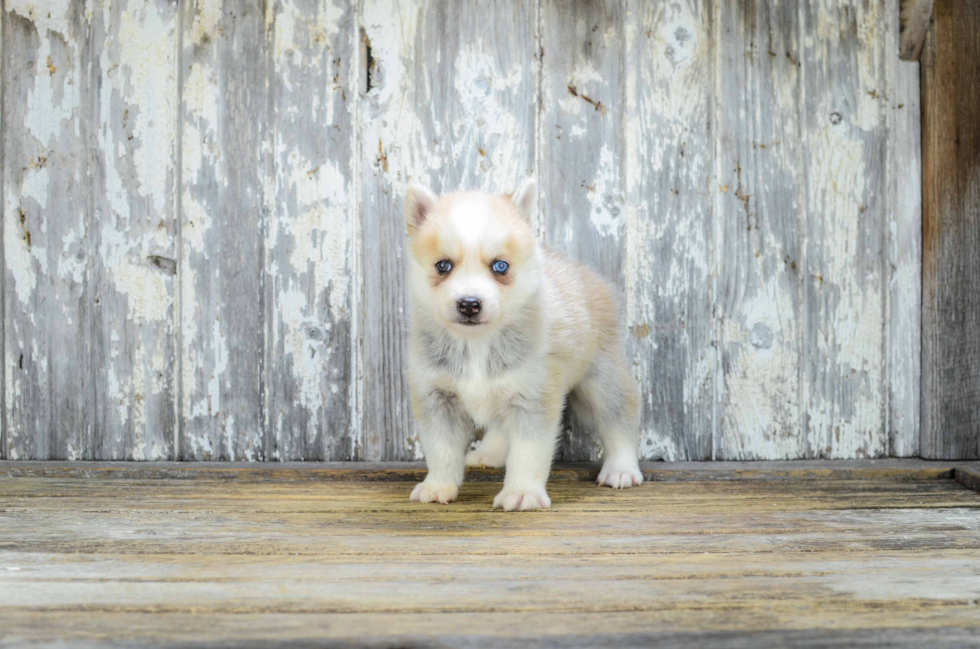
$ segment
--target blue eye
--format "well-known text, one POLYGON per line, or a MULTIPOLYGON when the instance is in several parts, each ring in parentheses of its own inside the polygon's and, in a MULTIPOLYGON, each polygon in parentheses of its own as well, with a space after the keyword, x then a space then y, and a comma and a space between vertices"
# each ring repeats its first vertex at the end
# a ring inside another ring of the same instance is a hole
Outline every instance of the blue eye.
POLYGON ((501 260, 497 260, 492 264, 491 269, 494 273, 501 274, 505 274, 509 268, 509 263, 505 261, 501 260))
POLYGON ((452 264, 447 260, 439 260, 435 265, 436 269, 439 274, 444 275, 448 273, 452 268, 452 264))

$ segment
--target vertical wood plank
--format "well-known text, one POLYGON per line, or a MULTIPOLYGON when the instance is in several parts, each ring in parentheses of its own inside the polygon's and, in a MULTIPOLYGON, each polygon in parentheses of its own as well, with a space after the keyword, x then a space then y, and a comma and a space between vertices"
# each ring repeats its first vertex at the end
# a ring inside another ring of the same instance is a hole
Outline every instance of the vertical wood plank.
POLYGON ((363 430, 359 458, 370 460, 414 459, 421 456, 409 405, 409 390, 405 375, 405 349, 408 315, 404 280, 406 248, 402 201, 409 180, 427 182, 437 193, 476 188, 497 192, 510 191, 533 169, 537 80, 535 60, 535 6, 531 3, 504 3, 485 0, 468 3, 442 2, 424 3, 365 0, 361 13, 365 64, 370 60, 370 72, 359 108, 360 178, 363 215, 361 329, 363 388, 363 430))
POLYGON ((974 459, 980 457, 980 273, 980 119, 977 112, 980 99, 980 6, 969 0, 935 0, 933 29, 927 35, 922 58, 922 153, 923 175, 922 393, 921 456, 928 458, 974 459))
POLYGON ((885 53, 891 91, 888 98, 890 117, 888 151, 888 179, 890 200, 888 230, 888 337, 887 342, 889 455, 895 457, 913 457, 919 453, 921 351, 922 194, 919 62, 904 62, 892 56, 899 34, 894 22, 898 20, 898 9, 892 6, 888 17, 891 27, 885 53))
POLYGON ((271 73, 269 89, 273 120, 270 146, 274 159, 273 188, 269 193, 265 290, 266 294, 266 458, 285 460, 348 460, 354 451, 351 317, 354 261, 353 112, 357 66, 353 3, 328 0, 277 0, 269 6, 271 73))
POLYGON ((714 257, 714 202, 715 182, 712 126, 714 53, 711 22, 712 4, 707 0, 684 0, 670 3, 630 2, 626 24, 628 70, 626 76, 627 267, 626 278, 628 341, 641 391, 641 454, 648 458, 701 460, 711 458, 714 420, 715 330, 712 309, 712 281, 714 257))
POLYGON ((718 198, 718 272, 716 297, 720 330, 720 386, 715 459, 782 459, 803 457, 806 443, 801 433, 800 348, 802 200, 800 101, 801 87, 798 3, 791 1, 745 0, 719 3, 717 105, 718 187, 711 188, 718 198))
POLYGON ((180 271, 180 336, 181 342, 180 457, 189 460, 252 460, 264 458, 263 404, 265 291, 263 287, 267 182, 271 176, 268 131, 270 105, 266 21, 262 5, 248 0, 192 0, 182 4, 181 118, 180 271))
POLYGON ((422 11, 408 0, 394 3, 377 0, 362 0, 360 20, 362 92, 358 113, 358 167, 360 171, 361 201, 360 263, 361 287, 359 382, 358 386, 361 427, 357 457, 363 460, 418 459, 423 455, 413 426, 405 368, 405 353, 408 307, 404 277, 406 263, 404 221, 399 210, 410 174, 418 180, 423 172, 414 140, 420 127, 414 61, 422 11))
POLYGON ((94 298, 93 320, 90 330, 95 390, 94 457, 101 459, 161 460, 174 458, 175 347, 173 338, 176 255, 174 199, 177 91, 175 58, 177 29, 177 6, 169 0, 119 0, 95 6, 89 35, 102 41, 98 61, 92 61, 92 91, 99 93, 92 103, 97 130, 89 152, 98 151, 92 171, 95 189, 91 228, 72 247, 80 251, 87 241, 93 246, 91 279, 98 291, 94 298))
MULTIPOLYGON (((620 296, 625 288, 624 265, 625 251, 624 122, 624 28, 625 8, 620 2, 596 1, 543 0, 540 10, 542 64, 541 83, 539 202, 545 242, 591 267, 609 281, 620 296)), ((558 454, 560 459, 574 461, 597 459, 599 450, 596 438, 572 424, 558 454)))
POLYGON ((174 167, 174 127, 172 112, 176 95, 173 61, 176 15, 171 2, 116 2, 95 6, 55 1, 40 12, 34 4, 16 1, 7 4, 4 56, 4 114, 7 124, 4 153, 5 351, 6 419, 10 459, 166 459, 172 455, 173 349, 171 342, 173 293, 173 208, 169 199, 174 167))
MULTIPOLYGON (((7 279, 4 246, 5 242, 4 235, 5 228, 4 217, 6 207, 4 199, 0 199, 0 357, 3 361, 4 368, 0 375, 0 460, 8 459, 6 403, 7 369, 8 365, 6 351, 6 320, 5 315, 6 311, 5 296, 7 284, 7 279)), ((5 192, 4 173, 5 162, 4 143, 6 136, 4 129, 6 124, 4 116, 4 89, 6 85, 6 78, 3 74, 6 70, 3 30, 5 9, 0 5, 0 186, 5 192)))
POLYGON ((881 457, 888 453, 888 436, 885 425, 883 333, 885 329, 884 296, 886 274, 883 266, 888 186, 885 179, 887 87, 884 71, 885 16, 883 0, 824 0, 802 4, 801 30, 806 44, 802 60, 804 84, 804 167, 806 175, 806 213, 804 335, 804 389, 808 456, 840 458, 881 457))
POLYGON ((90 248, 78 243, 91 229, 91 183, 85 158, 92 119, 86 99, 91 95, 82 55, 87 24, 80 9, 67 1, 51 5, 49 12, 35 12, 27 3, 7 2, 5 7, 4 80, 4 118, 7 124, 4 147, 4 196, 6 416, 10 459, 80 459, 92 457, 91 433, 95 414, 91 406, 94 401, 89 324, 94 295, 91 281, 90 248), (66 250, 65 239, 80 247, 66 250))

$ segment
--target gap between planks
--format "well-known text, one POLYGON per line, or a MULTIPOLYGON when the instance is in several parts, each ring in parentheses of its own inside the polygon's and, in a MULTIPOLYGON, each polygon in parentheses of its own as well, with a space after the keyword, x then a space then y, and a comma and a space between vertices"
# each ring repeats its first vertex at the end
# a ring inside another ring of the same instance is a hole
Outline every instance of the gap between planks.
MULTIPOLYGON (((299 462, 277 463, 209 462, 75 462, 53 461, 0 461, 0 477, 15 478, 37 477, 50 478, 146 480, 194 479, 252 482, 408 482, 423 480, 426 472, 423 462, 334 462, 312 463, 299 462)), ((791 480, 926 480, 955 479, 966 487, 980 491, 980 462, 936 461, 913 459, 880 460, 717 462, 643 462, 641 467, 645 480, 653 482, 729 481, 748 480, 786 481, 791 480)), ((595 481, 599 470, 599 463, 558 463, 552 470, 550 481, 595 481)), ((503 470, 467 468, 466 482, 500 482, 504 476, 503 470)))

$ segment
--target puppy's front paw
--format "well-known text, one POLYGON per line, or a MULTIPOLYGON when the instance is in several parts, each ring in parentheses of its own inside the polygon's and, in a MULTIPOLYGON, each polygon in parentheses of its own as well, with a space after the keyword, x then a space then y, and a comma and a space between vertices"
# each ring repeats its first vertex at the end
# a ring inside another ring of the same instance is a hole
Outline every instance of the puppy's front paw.
POLYGON ((506 453, 497 453, 488 450, 484 450, 481 446, 467 453, 465 457, 466 466, 475 467, 501 468, 505 466, 506 453))
POLYGON ((644 479, 635 458, 629 458, 610 458, 605 461, 599 474, 597 481, 600 486, 604 485, 617 489, 627 488, 641 485, 644 479))
POLYGON ((546 509, 550 507, 551 501, 544 487, 518 488, 510 488, 506 487, 495 497, 493 505, 494 509, 502 509, 506 511, 526 511, 540 509, 546 509))
POLYGON ((437 502, 443 504, 447 504, 457 499, 459 487, 451 483, 445 483, 426 480, 416 485, 409 499, 425 503, 437 502))

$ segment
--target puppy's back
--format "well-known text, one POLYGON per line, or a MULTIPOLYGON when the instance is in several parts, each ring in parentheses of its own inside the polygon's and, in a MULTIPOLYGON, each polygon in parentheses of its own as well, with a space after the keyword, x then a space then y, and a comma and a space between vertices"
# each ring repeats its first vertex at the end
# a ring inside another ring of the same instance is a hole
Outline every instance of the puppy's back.
POLYGON ((611 286, 589 267, 576 261, 559 251, 544 246, 545 273, 552 291, 549 307, 554 315, 554 334, 564 338, 580 352, 593 352, 598 349, 618 346, 618 330, 619 306, 611 286))

